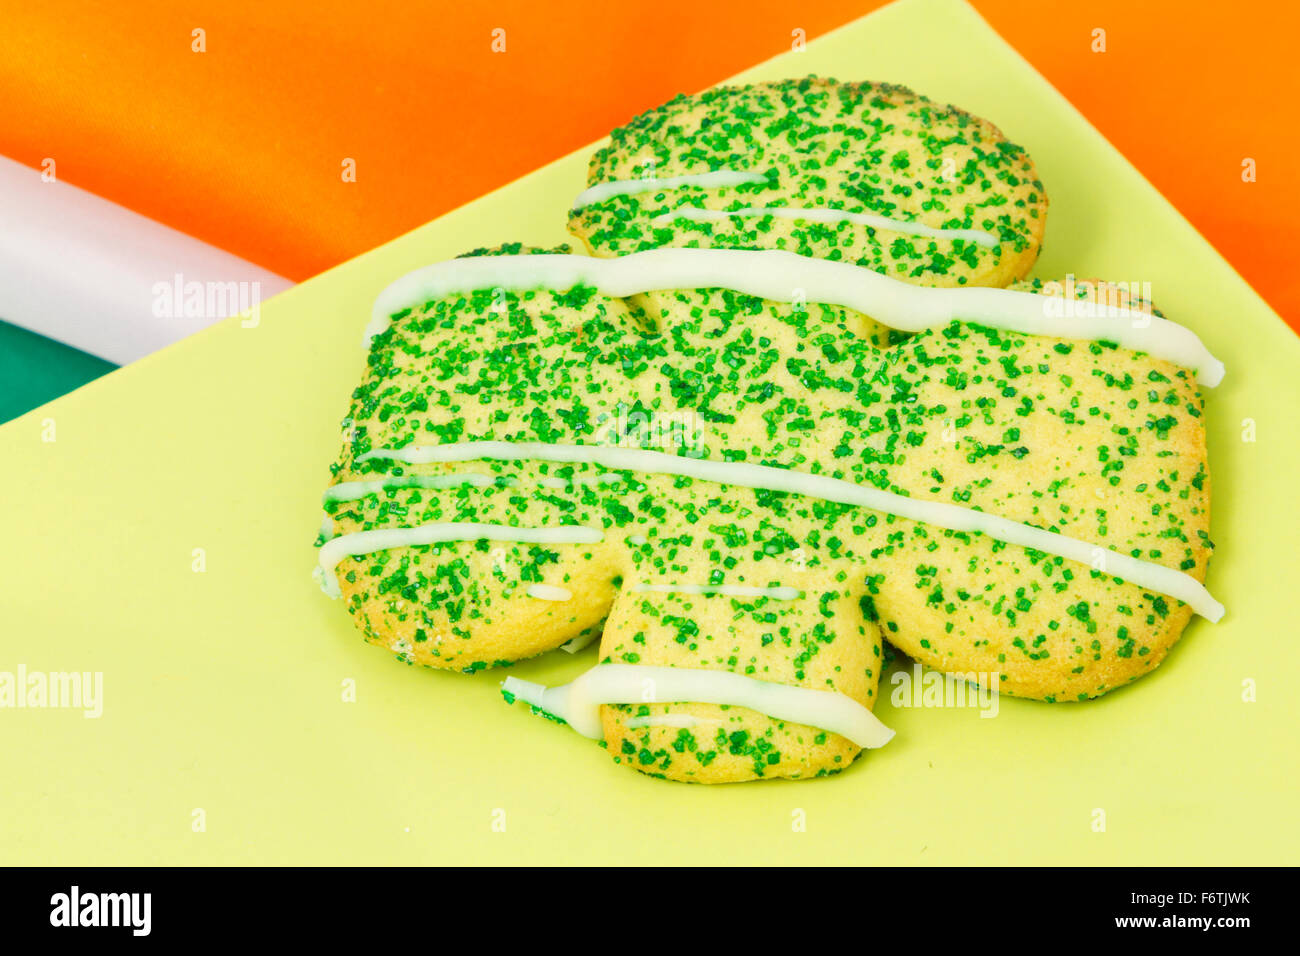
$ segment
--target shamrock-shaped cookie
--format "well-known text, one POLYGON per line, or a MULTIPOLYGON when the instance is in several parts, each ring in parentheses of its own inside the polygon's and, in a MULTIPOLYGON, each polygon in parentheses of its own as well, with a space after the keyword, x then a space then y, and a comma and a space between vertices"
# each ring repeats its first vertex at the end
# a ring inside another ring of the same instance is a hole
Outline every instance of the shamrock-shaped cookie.
POLYGON ((602 741, 616 760, 674 779, 710 782, 832 773, 891 736, 872 715, 885 640, 930 666, 1018 695, 1059 701, 1094 697, 1150 671, 1176 640, 1194 609, 1213 617, 1221 611, 1201 586, 1208 557, 1208 482, 1198 377, 1212 385, 1222 369, 1191 334, 1103 283, 1019 284, 1014 290, 974 288, 1020 276, 1037 253, 1045 201, 1026 158, 986 124, 893 87, 801 81, 676 101, 619 133, 593 168, 612 175, 649 148, 666 191, 607 189, 575 213, 575 227, 601 259, 508 246, 425 268, 395 283, 376 303, 368 370, 354 397, 345 445, 327 495, 319 574, 327 590, 342 595, 367 636, 411 663, 473 671, 565 646, 572 650, 600 634, 599 665, 569 686, 548 689, 511 679, 506 692, 602 741), (640 223, 670 208, 737 209, 744 189, 773 190, 762 209, 801 200, 840 210, 861 183, 896 199, 895 226, 760 214, 723 219, 690 213, 642 236, 640 223), (703 158, 708 174, 765 167, 765 183, 682 182, 697 166, 682 157, 703 158), (951 159, 969 177, 947 194, 929 161, 951 159), (917 232, 931 211, 929 230, 988 230, 993 243, 917 232))

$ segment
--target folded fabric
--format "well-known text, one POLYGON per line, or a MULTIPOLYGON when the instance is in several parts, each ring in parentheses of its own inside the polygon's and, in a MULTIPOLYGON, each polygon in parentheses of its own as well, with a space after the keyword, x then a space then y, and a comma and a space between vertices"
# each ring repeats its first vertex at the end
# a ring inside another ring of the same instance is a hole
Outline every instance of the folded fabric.
POLYGON ((39 171, 0 156, 0 203, 6 211, 4 230, 0 230, 0 318, 121 365, 128 363, 228 316, 242 313, 249 324, 258 322, 261 302, 293 284, 287 279, 39 171))

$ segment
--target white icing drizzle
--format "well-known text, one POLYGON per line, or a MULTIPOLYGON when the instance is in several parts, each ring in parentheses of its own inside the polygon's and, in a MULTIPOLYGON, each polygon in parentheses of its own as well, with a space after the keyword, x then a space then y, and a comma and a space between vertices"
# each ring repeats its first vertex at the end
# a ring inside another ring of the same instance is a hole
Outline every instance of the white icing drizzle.
POLYGON ((597 628, 590 628, 581 634, 571 639, 560 646, 560 649, 570 654, 575 654, 579 651, 585 648, 598 639, 601 635, 597 628))
MULTIPOLYGON (((494 476, 480 473, 462 473, 449 475, 429 476, 404 476, 364 481, 342 482, 327 488, 323 495, 323 500, 342 502, 358 500, 372 494, 408 488, 423 488, 442 489, 461 486, 482 487, 493 483, 494 476)), ((514 478, 507 478, 507 482, 513 482, 514 478)))
MULTIPOLYGON (((460 473, 448 475, 428 476, 403 476, 364 481, 342 482, 327 488, 322 496, 325 501, 345 502, 357 500, 373 494, 410 488, 443 489, 464 486, 485 487, 499 480, 509 486, 518 485, 519 479, 514 476, 495 476, 479 473, 460 473)), ((565 489, 585 484, 598 485, 610 485, 620 483, 624 480, 622 475, 608 473, 592 476, 576 476, 571 478, 545 477, 538 480, 538 485, 553 489, 565 489)))
POLYGON ((437 523, 412 527, 371 530, 342 535, 323 544, 318 553, 318 566, 314 574, 326 594, 337 599, 341 594, 335 570, 343 559, 401 547, 486 539, 494 541, 555 544, 572 543, 595 543, 603 540, 603 531, 592 527, 564 525, 546 528, 529 528, 495 524, 467 523, 437 523))
POLYGON ((567 588, 543 584, 532 584, 525 593, 530 597, 542 600, 556 602, 566 602, 572 599, 573 595, 567 588))
POLYGON ((660 248, 607 259, 561 254, 474 257, 437 263, 409 273, 384 289, 376 300, 364 342, 388 328, 391 316, 401 309, 458 293, 495 288, 518 291, 534 289, 566 290, 585 283, 616 299, 653 291, 723 287, 778 302, 804 301, 848 307, 900 331, 915 332, 944 327, 953 320, 972 321, 1003 330, 1071 339, 1106 340, 1196 370, 1199 382, 1210 387, 1221 382, 1225 368, 1190 329, 1146 312, 1098 305, 1085 300, 1069 300, 1071 314, 1062 314, 1065 300, 1035 293, 991 288, 933 288, 909 284, 850 263, 804 257, 790 252, 719 249, 660 248))
POLYGON ((1001 241, 998 236, 983 230, 975 229, 932 227, 919 222, 899 220, 870 213, 855 213, 832 208, 787 206, 777 207, 745 207, 733 210, 715 210, 689 206, 680 206, 651 220, 654 225, 682 219, 698 222, 726 220, 733 217, 744 218, 771 217, 829 223, 847 222, 905 234, 952 240, 966 240, 987 248, 996 247, 1001 241))
POLYGON ((813 689, 768 682, 731 672, 647 665, 599 664, 568 684, 551 688, 510 676, 502 686, 507 693, 567 722, 582 735, 595 739, 604 737, 599 707, 603 704, 702 703, 746 707, 775 719, 802 724, 842 735, 863 748, 881 748, 895 735, 866 707, 839 691, 813 689))
POLYGON ((719 170, 714 172, 658 178, 643 178, 611 181, 595 185, 585 190, 574 199, 571 208, 575 210, 616 196, 683 188, 725 188, 748 184, 765 183, 770 180, 761 173, 729 170, 719 170))
POLYGON ((408 463, 541 460, 555 462, 596 464, 609 469, 683 476, 724 484, 796 494, 864 507, 954 531, 980 533, 996 539, 1089 565, 1101 557, 1105 573, 1187 603, 1199 614, 1217 623, 1225 609, 1198 580, 1185 573, 1077 539, 959 505, 913 498, 846 480, 771 466, 683 457, 656 451, 608 446, 525 442, 479 441, 473 442, 373 450, 359 459, 390 459, 408 463))
POLYGON ((743 597, 766 597, 778 600, 795 600, 803 593, 798 589, 786 586, 772 586, 766 587, 735 585, 689 585, 647 584, 639 583, 632 586, 632 590, 639 593, 682 593, 698 595, 717 595, 743 597))

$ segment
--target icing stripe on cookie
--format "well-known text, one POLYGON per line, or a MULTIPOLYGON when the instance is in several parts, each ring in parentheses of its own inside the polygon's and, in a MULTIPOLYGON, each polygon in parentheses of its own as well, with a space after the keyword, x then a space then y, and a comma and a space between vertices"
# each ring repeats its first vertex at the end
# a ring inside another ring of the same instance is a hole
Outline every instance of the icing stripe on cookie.
POLYGON ((337 565, 344 559, 396 548, 459 541, 485 540, 509 542, 557 544, 572 543, 595 543, 604 539, 601 529, 572 525, 537 528, 516 527, 497 524, 465 523, 437 523, 413 527, 362 531, 333 538, 320 547, 315 575, 326 594, 336 598, 342 596, 336 574, 337 565))
POLYGON ((563 587, 541 584, 533 584, 526 591, 527 596, 541 600, 556 602, 566 602, 572 599, 573 595, 571 591, 563 587))
POLYGON ((761 173, 727 170, 720 170, 707 173, 658 178, 645 178, 611 181, 592 186, 576 196, 571 206, 574 210, 620 195, 631 195, 686 187, 709 188, 721 188, 768 182, 768 178, 761 173))
POLYGON ((560 646, 560 650, 573 654, 585 648, 601 637, 601 632, 599 628, 589 628, 581 634, 571 639, 560 646))
POLYGON ((578 732, 595 740, 604 737, 599 707, 604 704, 701 703, 745 707, 773 718, 803 724, 840 735, 865 748, 880 748, 895 735, 866 707, 838 691, 812 689, 764 681, 731 672, 645 665, 599 664, 568 684, 550 688, 511 676, 502 684, 505 692, 569 723, 578 732))
POLYGON ((984 230, 957 228, 931 227, 919 222, 898 220, 869 213, 857 213, 822 207, 748 207, 732 210, 716 210, 687 206, 682 206, 654 218, 651 224, 661 224, 683 219, 696 222, 719 221, 731 218, 756 218, 769 217, 828 223, 847 222, 912 235, 953 240, 966 240, 987 248, 995 247, 1001 242, 997 236, 984 230))
POLYGON ((481 441, 372 450, 357 460, 384 459, 414 464, 489 460, 512 461, 540 461, 596 464, 610 469, 682 476, 723 484, 803 495, 867 508, 955 531, 980 533, 1002 541, 1091 565, 1100 558, 1104 573, 1182 601, 1209 620, 1218 622, 1225 610, 1196 579, 1181 571, 1145 561, 1078 539, 958 505, 908 497, 847 480, 772 466, 691 458, 656 451, 608 446, 523 442, 481 441))
POLYGON ((974 322, 999 329, 1037 335, 1114 342, 1197 371, 1199 382, 1210 387, 1221 382, 1225 368, 1190 329, 1145 312, 1027 292, 987 288, 933 288, 909 284, 849 263, 810 258, 783 251, 677 248, 662 248, 607 259, 561 254, 474 257, 432 264, 398 279, 378 295, 365 336, 365 344, 388 327, 394 312, 454 294, 486 289, 522 291, 537 289, 566 290, 586 284, 616 299, 653 291, 725 288, 779 302, 802 301, 845 306, 898 330, 916 332, 944 327, 954 320, 974 322))
POLYGON ((766 597, 778 600, 795 600, 803 593, 796 588, 785 586, 762 587, 737 585, 687 585, 645 584, 639 583, 632 586, 632 590, 639 593, 681 593, 705 596, 714 595, 744 597, 766 597))
POLYGON ((461 486, 483 487, 494 482, 494 476, 478 473, 463 473, 450 475, 428 476, 406 476, 366 481, 342 482, 327 488, 323 494, 324 501, 348 502, 358 500, 372 494, 411 488, 442 489, 461 486))
MULTIPOLYGON (((460 473, 448 475, 428 476, 402 476, 375 480, 344 482, 328 487, 323 494, 324 502, 346 502, 358 500, 374 494, 411 489, 445 489, 463 486, 484 487, 498 481, 509 486, 517 485, 520 480, 513 476, 494 476, 478 473, 460 473)), ((540 478, 537 483, 544 488, 565 489, 585 485, 608 485, 620 483, 625 479, 619 474, 602 474, 591 476, 579 476, 571 478, 540 478)))

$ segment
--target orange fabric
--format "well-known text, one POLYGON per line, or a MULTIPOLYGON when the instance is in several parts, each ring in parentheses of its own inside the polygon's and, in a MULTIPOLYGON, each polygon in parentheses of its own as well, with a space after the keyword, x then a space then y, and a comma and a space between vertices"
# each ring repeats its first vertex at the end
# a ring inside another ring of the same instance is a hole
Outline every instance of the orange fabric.
MULTIPOLYGON (((55 157, 60 177, 298 280, 377 245, 591 140, 676 92, 696 90, 788 48, 793 28, 814 37, 881 5, 870 0, 753 0, 732 4, 662 0, 652 3, 493 0, 489 3, 225 0, 203 4, 163 0, 0 0, 0 152, 33 166, 55 157), (492 53, 492 30, 505 28, 507 53, 492 53), (205 30, 206 53, 191 52, 193 29, 205 30), (342 182, 342 162, 356 160, 356 183, 342 182)), ((1250 4, 1249 11, 1193 0, 1070 0, 975 0, 980 12, 1099 127, 1285 317, 1300 330, 1300 189, 1295 180, 1300 84, 1291 48, 1300 17, 1288 0, 1250 4), (1091 30, 1107 30, 1107 53, 1091 52, 1091 30), (1257 160, 1258 182, 1241 181, 1243 157, 1257 160)))

